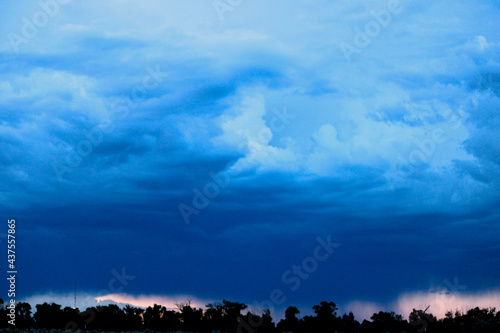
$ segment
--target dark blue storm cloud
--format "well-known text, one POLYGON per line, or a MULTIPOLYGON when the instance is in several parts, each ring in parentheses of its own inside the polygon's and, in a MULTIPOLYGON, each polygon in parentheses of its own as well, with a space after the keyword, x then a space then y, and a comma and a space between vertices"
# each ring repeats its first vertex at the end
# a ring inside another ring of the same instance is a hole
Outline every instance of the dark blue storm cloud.
POLYGON ((19 294, 26 299, 48 294, 56 300, 71 291, 76 280, 80 290, 96 297, 101 290, 129 295, 188 295, 201 300, 229 299, 249 303, 266 300, 275 288, 285 291, 286 302, 275 306, 299 305, 306 308, 328 299, 349 308, 349 304, 389 304, 405 293, 424 292, 456 277, 474 294, 499 289, 500 245, 499 206, 500 152, 500 38, 496 21, 500 10, 495 2, 407 1, 244 2, 222 12, 209 1, 188 3, 153 1, 132 5, 116 1, 57 2, 57 12, 49 12, 35 0, 2 4, 0 67, 0 215, 17 220, 18 236, 19 294), (340 244, 326 261, 311 262, 319 238, 340 244), (109 287, 114 272, 123 270, 135 278, 118 290, 109 287))

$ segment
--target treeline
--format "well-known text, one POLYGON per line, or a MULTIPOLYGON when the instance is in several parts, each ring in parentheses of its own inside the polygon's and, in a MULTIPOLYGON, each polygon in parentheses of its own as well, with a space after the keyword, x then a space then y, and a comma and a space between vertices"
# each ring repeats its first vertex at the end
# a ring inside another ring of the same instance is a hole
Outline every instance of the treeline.
POLYGON ((444 318, 439 320, 425 310, 412 310, 408 320, 393 312, 382 312, 374 313, 370 320, 357 321, 352 313, 342 315, 338 315, 335 303, 325 301, 313 306, 314 315, 299 318, 300 311, 295 307, 288 307, 285 313, 285 318, 275 324, 268 309, 259 314, 248 312, 245 304, 225 300, 221 303, 207 304, 205 309, 192 307, 190 303, 177 304, 177 310, 170 310, 158 304, 144 309, 127 305, 123 309, 114 304, 103 306, 90 307, 83 311, 53 303, 38 304, 33 315, 30 304, 21 302, 12 309, 0 299, 0 315, 8 320, 3 321, 2 327, 14 327, 8 323, 15 312, 15 327, 64 330, 134 331, 152 330, 163 332, 191 332, 282 333, 287 332, 308 333, 339 332, 352 333, 357 332, 424 333, 441 333, 500 332, 500 312, 494 308, 482 309, 477 307, 466 312, 448 312, 444 318))

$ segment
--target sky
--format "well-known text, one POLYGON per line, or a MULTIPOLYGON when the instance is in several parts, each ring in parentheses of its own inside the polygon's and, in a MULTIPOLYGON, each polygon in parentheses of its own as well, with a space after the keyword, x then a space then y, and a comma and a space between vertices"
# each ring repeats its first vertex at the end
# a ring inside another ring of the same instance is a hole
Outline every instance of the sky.
MULTIPOLYGON (((80 307, 108 301, 145 306, 160 302, 168 306, 188 298, 198 306, 225 299, 268 308, 279 316, 288 305, 298 306, 304 315, 323 300, 336 302, 341 312, 353 311, 358 318, 367 318, 377 310, 395 311, 407 316, 412 308, 424 308, 441 317, 446 311, 476 306, 500 306, 500 112, 500 6, 497 1, 323 0, 109 1, 27 0, 0 2, 0 217, 16 220, 17 299, 37 303, 52 301, 72 306, 75 282, 80 307)), ((5 225, 0 240, 5 245, 7 229, 5 225)))

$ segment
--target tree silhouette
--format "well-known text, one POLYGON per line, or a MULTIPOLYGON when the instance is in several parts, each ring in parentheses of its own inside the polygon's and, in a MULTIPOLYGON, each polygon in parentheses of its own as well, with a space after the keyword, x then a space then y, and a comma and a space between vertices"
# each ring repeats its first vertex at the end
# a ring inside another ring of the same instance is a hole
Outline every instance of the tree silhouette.
POLYGON ((163 314, 161 318, 161 324, 162 330, 169 331, 179 331, 181 326, 180 319, 180 313, 172 310, 166 310, 163 314))
POLYGON ((3 318, 0 324, 0 328, 3 328, 8 327, 8 320, 11 319, 7 317, 8 312, 6 310, 4 301, 1 297, 0 299, 0 317, 3 318))
POLYGON ((385 312, 381 311, 373 314, 372 318, 371 332, 375 332, 384 333, 382 332, 398 333, 402 332, 408 329, 408 322, 402 318, 402 316, 393 312, 385 312))
POLYGON ((144 311, 143 309, 126 305, 123 310, 125 314, 125 322, 124 326, 129 330, 136 331, 134 330, 139 330, 143 329, 142 314, 143 316, 144 311))
POLYGON ((329 332, 333 329, 338 329, 340 322, 337 318, 337 308, 335 303, 331 302, 322 301, 319 305, 315 305, 312 307, 317 317, 306 316, 304 322, 304 326, 312 328, 316 332, 329 332))
POLYGON ((343 314, 341 322, 342 322, 341 327, 342 325, 342 332, 349 333, 359 332, 361 327, 360 323, 359 322, 355 320, 354 314, 351 312, 348 314, 343 314))
POLYGON ((33 315, 35 320, 37 328, 54 329, 63 329, 65 324, 64 321, 64 313, 61 309, 61 305, 53 303, 44 303, 36 305, 37 312, 33 315))
POLYGON ((277 328, 279 332, 294 332, 298 331, 299 327, 299 319, 295 316, 301 312, 295 307, 291 306, 289 306, 285 311, 285 319, 282 320, 278 323, 277 328))
POLYGON ((21 328, 28 328, 33 326, 34 321, 31 315, 31 305, 28 303, 22 302, 18 302, 15 307, 16 317, 16 327, 21 328))
MULTIPOLYGON (((452 325, 453 331, 450 332, 459 332, 461 328, 467 332, 496 332, 500 331, 500 311, 495 314, 496 308, 481 309, 477 307, 472 309, 468 310, 466 314, 463 314, 457 311, 454 317, 451 315, 446 318, 453 320, 452 321, 452 325)), ((445 326, 446 327, 450 324, 448 320, 448 325, 445 326)), ((441 329, 443 326, 439 325, 441 329)))
POLYGON ((239 323, 238 319, 241 315, 241 311, 247 309, 247 305, 242 303, 232 302, 225 300, 222 301, 223 323, 222 327, 224 331, 229 332, 236 332, 239 323))
POLYGON ((108 331, 117 330, 126 330, 126 327, 123 326, 126 321, 126 316, 122 309, 115 304, 111 304, 106 306, 98 306, 91 309, 95 311, 95 319, 87 324, 88 329, 108 331))
POLYGON ((218 331, 222 330, 223 326, 223 318, 224 314, 223 305, 219 303, 215 304, 211 303, 207 304, 203 319, 205 329, 209 331, 218 331))
POLYGON ((184 331, 198 331, 201 329, 203 314, 203 309, 192 308, 189 301, 184 304, 176 304, 180 312, 181 329, 184 331))
POLYGON ((419 310, 413 309, 409 316, 411 329, 410 328, 410 332, 414 333, 433 332, 436 330, 437 318, 430 314, 426 313, 427 309, 425 310, 419 310))
POLYGON ((65 330, 75 330, 84 327, 85 323, 84 319, 81 313, 80 313, 79 309, 75 309, 70 307, 66 307, 63 309, 63 313, 65 325, 65 330))
POLYGON ((164 324, 161 319, 164 313, 166 312, 166 308, 160 305, 154 303, 153 307, 149 307, 145 310, 144 315, 144 324, 145 328, 158 331, 162 330, 162 324, 164 324))
POLYGON ((274 324, 272 319, 270 310, 269 309, 265 309, 262 314, 262 324, 258 331, 264 333, 270 333, 274 331, 275 329, 275 324, 274 324))
MULTIPOLYGON (((306 333, 338 332, 351 333, 380 333, 384 332, 395 333, 500 333, 500 313, 494 308, 473 308, 464 313, 458 312, 448 312, 444 318, 439 320, 426 310, 413 310, 409 315, 409 322, 393 312, 378 312, 371 315, 371 321, 365 319, 361 325, 351 312, 338 317, 336 303, 324 301, 313 306, 314 316, 306 316, 302 319, 296 318, 300 311, 295 307, 291 306, 286 309, 284 319, 275 327, 270 311, 266 309, 260 315, 249 312, 242 314, 247 308, 245 304, 223 300, 222 303, 207 304, 205 310, 192 307, 190 302, 178 304, 178 311, 168 310, 163 306, 156 304, 145 309, 129 306, 122 308, 114 304, 87 308, 84 312, 68 307, 61 309, 61 305, 50 303, 37 304, 35 313, 32 318, 30 304, 21 302, 16 304, 16 328, 38 328, 56 330, 68 330, 83 329, 89 331, 139 331, 143 330, 169 332, 195 332, 206 333, 211 332, 240 333, 244 332, 261 333, 287 332, 306 333), (249 325, 237 325, 244 321, 249 325)), ((8 308, 0 298, 0 313, 6 317, 8 308)), ((10 327, 5 319, 1 327, 10 327)))

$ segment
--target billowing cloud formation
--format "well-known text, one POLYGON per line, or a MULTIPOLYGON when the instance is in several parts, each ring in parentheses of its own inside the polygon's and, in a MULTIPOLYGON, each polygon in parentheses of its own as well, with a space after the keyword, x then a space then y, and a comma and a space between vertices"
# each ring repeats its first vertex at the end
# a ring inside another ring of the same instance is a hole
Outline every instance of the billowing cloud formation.
POLYGON ((420 290, 433 281, 458 276, 476 292, 498 287, 499 260, 499 176, 500 38, 496 22, 500 9, 495 1, 402 1, 395 7, 393 1, 258 1, 235 3, 223 10, 209 2, 150 1, 146 3, 113 1, 28 1, 3 3, 0 56, 0 212, 19 219, 19 234, 25 241, 18 250, 24 269, 22 294, 29 295, 53 290, 68 293, 76 279, 87 291, 108 288, 113 271, 123 267, 136 278, 124 287, 128 295, 188 294, 203 299, 264 300, 275 287, 287 290, 287 303, 310 304, 329 297, 342 304, 363 298, 383 302, 406 291, 420 290), (342 245, 338 252, 302 281, 301 289, 291 291, 282 278, 283 272, 309 255, 315 238, 329 235, 342 245))

